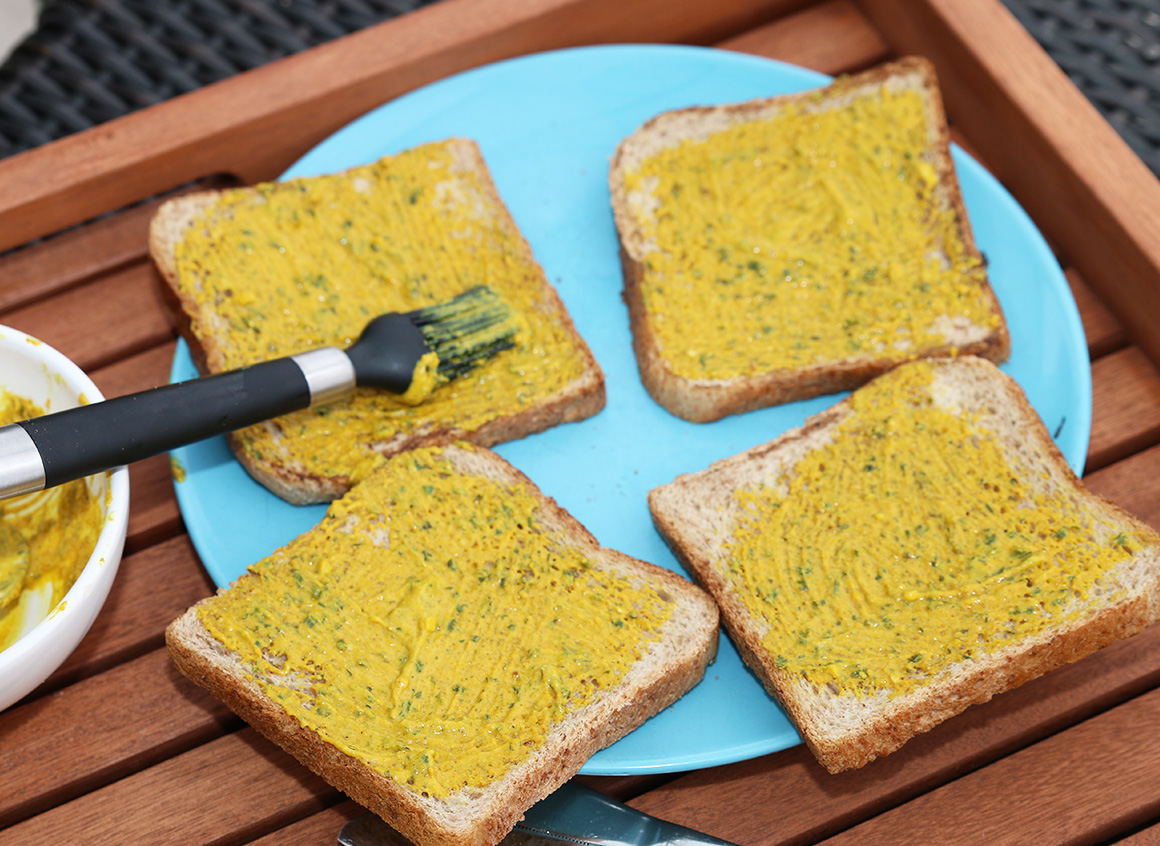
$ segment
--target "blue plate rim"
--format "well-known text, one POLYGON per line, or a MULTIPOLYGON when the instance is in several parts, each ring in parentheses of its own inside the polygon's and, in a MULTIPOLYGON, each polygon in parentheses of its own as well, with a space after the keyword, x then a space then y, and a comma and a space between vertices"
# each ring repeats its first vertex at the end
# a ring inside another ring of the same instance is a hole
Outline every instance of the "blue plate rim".
MULTIPOLYGON (((525 55, 478 67, 438 80, 377 107, 338 130, 295 161, 279 178, 286 179, 310 174, 311 163, 330 145, 341 144, 346 133, 356 133, 380 118, 384 111, 426 96, 446 86, 462 84, 462 80, 494 73, 500 68, 526 65, 530 63, 603 55, 626 55, 631 52, 720 57, 766 69, 777 68, 798 77, 802 88, 823 84, 831 78, 823 74, 771 59, 692 45, 639 44, 606 44, 546 51, 525 55)), ((1077 475, 1082 473, 1091 426, 1091 395, 1090 360, 1078 308, 1054 257, 1032 220, 1009 192, 977 162, 957 145, 951 145, 957 169, 972 169, 1002 195, 1008 208, 1032 235, 1027 242, 1036 253, 1059 273, 1049 284, 1063 286, 1061 301, 1066 333, 1083 341, 1078 348, 1084 366, 1079 369, 1082 383, 1077 386, 1081 398, 1074 418, 1068 421, 1070 441, 1082 443, 1082 448, 1064 451, 1077 475)), ((728 756, 708 754, 677 756, 660 763, 637 765, 588 766, 580 772, 595 775, 618 775, 652 772, 674 772, 740 761, 785 748, 793 743, 770 744, 758 740, 732 748, 728 756)), ((177 482, 175 488, 183 517, 199 514, 201 503, 186 493, 190 487, 177 482)), ((188 347, 181 341, 171 369, 171 381, 189 377, 180 359, 183 354, 188 358, 188 347)), ((191 532, 191 539, 204 563, 207 559, 198 538, 191 532)))

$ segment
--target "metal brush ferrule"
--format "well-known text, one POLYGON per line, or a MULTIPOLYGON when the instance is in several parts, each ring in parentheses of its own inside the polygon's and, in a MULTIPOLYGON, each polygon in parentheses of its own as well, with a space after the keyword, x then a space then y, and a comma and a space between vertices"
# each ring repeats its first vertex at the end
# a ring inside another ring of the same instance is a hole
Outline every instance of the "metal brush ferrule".
POLYGON ((348 395, 356 386, 356 377, 354 365, 344 351, 334 347, 323 347, 318 349, 294 355, 290 357, 300 368, 306 380, 310 393, 310 406, 327 403, 348 395))
POLYGON ((0 498, 8 497, 40 490, 44 488, 46 479, 44 463, 36 444, 26 430, 17 423, 0 427, 0 498))

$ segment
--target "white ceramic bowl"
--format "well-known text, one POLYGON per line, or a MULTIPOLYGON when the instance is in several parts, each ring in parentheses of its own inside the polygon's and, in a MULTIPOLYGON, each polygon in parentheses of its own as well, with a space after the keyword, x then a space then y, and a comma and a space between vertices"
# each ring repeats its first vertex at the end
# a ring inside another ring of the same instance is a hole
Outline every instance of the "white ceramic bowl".
MULTIPOLYGON (((124 466, 112 472, 93 475, 86 480, 104 507, 104 525, 86 565, 63 599, 25 620, 21 637, 0 653, 0 709, 7 708, 31 692, 65 661, 86 634, 105 601, 121 559, 128 526, 129 490, 128 470, 124 466)), ((0 325, 0 389, 28 399, 49 413, 77 406, 82 397, 90 403, 104 399, 101 393, 85 373, 62 353, 18 330, 0 325)))

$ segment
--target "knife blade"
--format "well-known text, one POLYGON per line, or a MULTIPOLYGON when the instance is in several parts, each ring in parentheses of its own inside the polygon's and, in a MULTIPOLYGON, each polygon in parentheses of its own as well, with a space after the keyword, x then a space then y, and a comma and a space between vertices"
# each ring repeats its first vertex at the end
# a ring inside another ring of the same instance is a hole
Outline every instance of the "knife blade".
MULTIPOLYGON (((500 846, 559 846, 563 843, 581 846, 734 846, 734 844, 685 827, 664 821, 629 807, 579 783, 569 782, 528 810, 524 818, 501 842, 500 846)), ((339 846, 409 846, 409 842, 378 817, 368 813, 353 819, 344 826, 338 837, 339 846)))

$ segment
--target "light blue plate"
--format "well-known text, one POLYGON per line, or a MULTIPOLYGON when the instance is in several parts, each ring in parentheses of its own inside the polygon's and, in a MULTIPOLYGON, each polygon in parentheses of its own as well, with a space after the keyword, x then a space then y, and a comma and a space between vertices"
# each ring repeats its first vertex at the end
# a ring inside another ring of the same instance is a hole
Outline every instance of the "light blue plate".
MULTIPOLYGON (((822 85, 828 80, 817 73, 745 55, 692 47, 631 45, 581 48, 518 58, 445 79, 378 108, 325 140, 289 170, 285 177, 320 174, 350 167, 432 140, 461 135, 477 140, 506 203, 606 374, 608 406, 596 417, 501 446, 496 450, 587 526, 603 544, 680 572, 681 568, 654 529, 645 500, 650 488, 774 437, 839 399, 833 395, 698 426, 676 419, 654 403, 641 386, 632 350, 607 183, 608 163, 618 142, 647 119, 666 109, 749 99, 822 85)), ((1059 266, 1032 223, 1005 190, 968 156, 955 149, 954 157, 979 245, 989 261, 990 277, 1009 321, 1014 353, 1004 368, 1021 384, 1075 471, 1081 472, 1088 444, 1091 402, 1090 367, 1078 312, 1059 266)), ((669 709, 588 761, 583 773, 605 775, 688 770, 746 759, 798 744, 799 735, 723 636, 719 656, 699 686, 669 709)), ((325 508, 290 506, 250 480, 219 437, 174 452, 185 476, 176 486, 180 507, 197 550, 214 581, 224 586, 252 563, 318 522, 325 508)), ((175 382, 196 375, 186 348, 180 346, 172 369, 175 382)))

